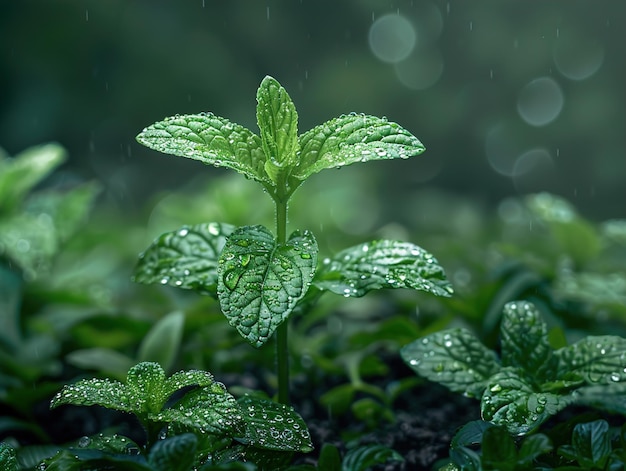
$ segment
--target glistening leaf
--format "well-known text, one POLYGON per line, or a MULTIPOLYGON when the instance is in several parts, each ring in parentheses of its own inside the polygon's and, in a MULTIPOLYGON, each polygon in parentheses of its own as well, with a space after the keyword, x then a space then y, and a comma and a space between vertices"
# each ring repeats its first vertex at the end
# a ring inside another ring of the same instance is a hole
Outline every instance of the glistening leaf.
POLYGON ((548 329, 539 312, 532 303, 524 301, 508 302, 504 308, 501 327, 502 359, 503 366, 509 366, 522 369, 530 376, 541 382, 553 379, 556 371, 558 359, 553 355, 553 350, 548 341, 548 329))
POLYGON ((618 336, 589 336, 569 346, 560 349, 556 351, 559 361, 559 376, 567 375, 581 378, 589 384, 609 384, 626 381, 626 339, 618 336))
POLYGON ((195 460, 197 445, 197 437, 191 433, 184 433, 164 440, 160 440, 154 445, 150 451, 148 462, 154 471, 187 471, 191 470, 195 460))
POLYGON ((88 406, 97 405, 126 412, 134 412, 138 411, 137 404, 132 401, 124 384, 120 382, 103 379, 89 379, 82 380, 74 384, 65 386, 53 397, 50 407, 54 408, 64 404, 81 405, 88 406))
POLYGON ((415 341, 403 347, 400 352, 403 359, 416 373, 428 379, 439 383, 456 392, 461 392, 470 397, 479 398, 483 393, 487 385, 489 378, 499 371, 500 365, 494 352, 488 349, 471 333, 467 329, 457 328, 436 333, 415 341))
POLYGON ((241 408, 246 426, 245 437, 240 438, 239 441, 258 448, 274 450, 291 451, 306 453, 312 451, 313 447, 308 429, 304 421, 291 407, 268 400, 261 399, 250 396, 242 396, 237 402, 241 408))
POLYGON ((261 346, 267 341, 274 331, 291 313, 299 300, 305 295, 315 272, 318 251, 316 241, 310 232, 294 232, 285 244, 278 244, 271 232, 262 226, 244 226, 234 231, 228 239, 219 259, 218 274, 218 296, 222 309, 230 324, 237 328, 240 334, 256 347, 261 346))
POLYGON ((295 165, 299 147, 297 131, 298 116, 293 102, 284 88, 272 77, 266 76, 261 83, 257 93, 257 120, 260 131, 263 148, 266 156, 265 171, 276 184, 279 170, 287 170, 295 165))
POLYGON ((385 119, 367 115, 349 114, 328 121, 306 132, 300 136, 300 146, 301 150, 298 166, 292 171, 292 176, 300 180, 305 180, 311 175, 327 168, 335 168, 358 162, 401 158, 405 159, 422 153, 425 149, 421 142, 413 135, 394 122, 390 122, 385 119))
POLYGON ((314 282, 316 287, 349 297, 357 297, 365 295, 370 290, 385 288, 408 288, 426 291, 439 296, 450 296, 452 288, 446 277, 443 269, 429 252, 411 243, 391 240, 379 240, 362 244, 343 250, 330 259, 325 260, 314 282))
POLYGON ((572 396, 562 396, 548 392, 536 391, 531 383, 517 370, 507 367, 490 378, 481 400, 481 414, 483 419, 505 427, 512 435, 523 435, 534 429, 551 416, 555 414, 574 401, 572 396))
POLYGON ((572 447, 578 462, 581 466, 600 469, 605 469, 604 462, 611 453, 611 436, 608 423, 604 420, 598 420, 588 423, 580 423, 575 426, 572 435, 572 447))
POLYGON ((199 292, 217 296, 217 268, 219 255, 224 247, 227 237, 233 232, 234 226, 212 222, 190 226, 184 226, 178 230, 166 233, 157 238, 140 256, 135 270, 134 281, 147 284, 154 283, 167 284, 182 288, 195 290, 199 292))
POLYGON ((169 117, 146 128, 137 136, 137 141, 150 148, 167 154, 171 154, 197 160, 214 166, 230 168, 250 178, 266 184, 270 182, 264 170, 265 158, 260 137, 244 127, 211 113, 199 113, 201 114, 181 115, 169 117))

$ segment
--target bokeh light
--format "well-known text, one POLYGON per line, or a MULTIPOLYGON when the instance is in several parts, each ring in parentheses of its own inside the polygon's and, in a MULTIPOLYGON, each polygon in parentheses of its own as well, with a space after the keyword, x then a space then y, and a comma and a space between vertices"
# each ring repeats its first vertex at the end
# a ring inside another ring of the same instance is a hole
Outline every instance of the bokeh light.
POLYGON ((541 77, 531 81, 520 91, 517 104, 517 109, 519 114, 525 122, 533 126, 543 126, 548 124, 555 120, 561 112, 564 102, 564 97, 560 86, 555 80, 549 77, 541 77))
POLYGON ((442 75, 444 68, 443 57, 437 48, 431 48, 426 50, 417 50, 406 59, 395 64, 394 67, 396 75, 401 83, 411 90, 422 90, 430 87, 436 83, 442 75))
POLYGON ((390 63, 397 63, 408 57, 415 47, 416 41, 416 34, 415 29, 409 20, 399 14, 394 13, 384 15, 374 21, 370 28, 368 37, 370 49, 379 60, 390 63))
POLYGON ((553 52, 553 57, 557 70, 565 77, 572 80, 584 80, 595 74, 601 66, 604 60, 604 48, 600 42, 593 40, 559 40, 555 45, 553 52))

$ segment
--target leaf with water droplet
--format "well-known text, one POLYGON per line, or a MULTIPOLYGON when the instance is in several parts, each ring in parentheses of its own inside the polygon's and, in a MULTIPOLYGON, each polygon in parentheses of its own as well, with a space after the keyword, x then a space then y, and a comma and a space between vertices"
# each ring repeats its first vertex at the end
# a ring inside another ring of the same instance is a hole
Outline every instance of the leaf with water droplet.
POLYGON ((481 400, 481 414, 483 419, 505 427, 512 435, 523 435, 533 430, 550 417, 575 401, 572 395, 565 396, 538 390, 520 371, 510 367, 506 367, 490 378, 481 400))
POLYGON ((313 447, 308 429, 303 419, 291 407, 268 400, 246 395, 238 399, 238 403, 243 410, 249 412, 243 415, 246 426, 245 436, 238 440, 246 444, 259 448, 271 450, 292 451, 306 453, 312 451, 313 447))
POLYGON ((134 281, 147 284, 158 283, 167 284, 181 288, 193 290, 216 297, 217 293, 217 269, 219 256, 226 242, 227 237, 234 231, 234 225, 212 222, 184 227, 161 235, 141 254, 135 269, 134 281))
POLYGON ((149 454, 148 463, 153 471, 187 471, 191 470, 195 460, 198 441, 196 435, 189 433, 183 433, 163 440, 159 440, 151 449, 149 454))
POLYGON ((317 245, 311 232, 294 232, 285 244, 277 244, 272 233, 262 226, 244 226, 234 231, 228 239, 220 257, 218 267, 218 295, 222 309, 229 321, 252 345, 260 346, 268 340, 274 331, 291 313, 299 300, 305 295, 315 271, 317 259, 317 245), (308 258, 301 255, 307 254, 308 258))
POLYGON ((589 385, 600 384, 604 385, 626 381, 626 339, 618 336, 589 336, 571 345, 561 348, 555 352, 559 360, 559 377, 574 377, 581 378, 589 385))
POLYGON ((277 184, 279 180, 279 172, 287 172, 297 163, 297 153, 299 149, 299 144, 297 131, 298 117, 294 104, 286 90, 272 77, 266 76, 262 81, 257 92, 257 120, 260 131, 263 148, 266 156, 265 170, 272 181, 277 184))
POLYGON ((548 329, 538 310, 532 303, 525 301, 514 301, 506 304, 503 310, 501 329, 501 337, 502 349, 501 356, 503 366, 509 366, 522 369, 530 376, 534 377, 536 381, 541 382, 552 380, 556 372, 558 360, 553 354, 553 350, 548 341, 548 329))
POLYGON ((412 243, 390 240, 379 240, 348 248, 338 253, 321 267, 314 281, 316 287, 342 295, 357 297, 362 296, 371 290, 386 288, 408 288, 426 291, 439 296, 451 296, 452 288, 446 277, 444 270, 430 253, 412 243))
POLYGON ((191 114, 189 115, 177 115, 155 123, 143 130, 136 138, 139 143, 163 153, 175 155, 197 160, 210 165, 231 168, 247 177, 263 183, 271 183, 264 169, 265 159, 261 138, 246 128, 227 119, 211 114, 191 114))
POLYGON ((464 393, 471 397, 479 398, 486 387, 490 377, 500 370, 500 365, 495 353, 488 349, 468 330, 460 328, 456 328, 435 333, 404 346, 400 351, 402 359, 419 375, 448 387, 452 391, 464 393))
POLYGON ((298 166, 292 171, 292 177, 302 181, 306 179, 311 175, 324 169, 347 165, 357 162, 403 158, 407 158, 421 154, 425 149, 421 142, 409 132, 397 124, 382 118, 366 115, 350 114, 341 116, 321 124, 301 135, 300 140, 301 151, 298 166))

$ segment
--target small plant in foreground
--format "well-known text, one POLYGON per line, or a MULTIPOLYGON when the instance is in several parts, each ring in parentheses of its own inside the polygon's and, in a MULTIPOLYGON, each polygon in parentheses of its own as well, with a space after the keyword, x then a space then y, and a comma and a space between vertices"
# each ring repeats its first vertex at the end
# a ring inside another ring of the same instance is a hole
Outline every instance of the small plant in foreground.
POLYGON ((501 354, 499 359, 496 353, 488 349, 466 329, 458 328, 441 331, 417 340, 403 347, 401 351, 402 358, 419 375, 442 384, 452 390, 481 400, 481 414, 483 419, 505 427, 513 435, 523 435, 535 429, 548 418, 571 404, 580 404, 626 414, 626 339, 615 336, 589 336, 571 345, 555 349, 550 345, 547 326, 536 307, 530 302, 518 301, 505 304, 501 326, 501 354))
POLYGON ((260 225, 234 227, 226 223, 216 222, 187 226, 162 235, 141 255, 134 280, 145 283, 160 283, 193 290, 216 297, 227 319, 249 343, 261 347, 276 333, 279 403, 289 403, 289 374, 287 341, 289 316, 295 312, 305 312, 325 290, 347 297, 359 297, 371 290, 385 288, 409 288, 427 291, 440 296, 449 296, 452 290, 441 267, 430 253, 411 243, 388 240, 370 242, 346 249, 332 257, 326 258, 318 270, 318 244, 311 232, 296 230, 287 238, 288 202, 298 187, 310 176, 324 169, 340 167, 357 162, 411 157, 422 153, 425 149, 419 140, 400 126, 386 119, 353 113, 328 121, 298 136, 296 108, 285 89, 273 78, 265 76, 257 92, 257 118, 260 136, 241 126, 209 113, 174 116, 149 126, 136 137, 140 143, 161 152, 198 160, 206 164, 230 168, 261 184, 275 204, 275 233, 260 225))
POLYGON ((62 470, 83 468, 71 468, 69 464, 85 464, 133 462, 135 467, 127 463, 123 469, 152 470, 156 469, 186 471, 201 465, 212 465, 245 457, 259 464, 284 462, 294 452, 309 452, 312 448, 309 433, 300 416, 289 407, 275 402, 246 395, 236 400, 210 373, 198 370, 182 371, 168 377, 157 363, 143 362, 129 369, 126 384, 112 380, 88 379, 66 386, 52 399, 51 408, 65 404, 80 405, 97 405, 134 414, 146 431, 146 446, 139 446, 127 437, 113 436, 83 437, 71 452, 63 451, 50 459, 49 463, 63 463, 62 470))

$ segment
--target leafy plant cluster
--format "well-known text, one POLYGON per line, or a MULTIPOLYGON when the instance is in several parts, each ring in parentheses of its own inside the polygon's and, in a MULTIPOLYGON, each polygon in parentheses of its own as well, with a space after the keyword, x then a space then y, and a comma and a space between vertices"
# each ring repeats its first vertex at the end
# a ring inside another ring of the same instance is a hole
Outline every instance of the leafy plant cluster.
MULTIPOLYGON (((623 275, 619 272, 625 253, 624 221, 608 221, 598 226, 579 217, 572 206, 554 195, 540 194, 507 203, 515 216, 503 219, 482 241, 469 237, 424 236, 452 268, 456 297, 440 264, 429 252, 394 235, 404 232, 384 227, 382 238, 335 251, 327 233, 319 241, 308 228, 314 212, 308 196, 298 201, 292 196, 304 181, 319 171, 359 162, 411 157, 425 149, 407 130, 385 119, 355 114, 340 116, 298 136, 298 115, 288 93, 273 78, 265 77, 257 93, 258 134, 211 113, 173 116, 145 128, 136 139, 152 149, 231 169, 258 183, 274 205, 274 228, 256 224, 256 197, 245 181, 218 179, 204 192, 183 200, 170 195, 158 205, 156 218, 177 229, 161 233, 139 257, 133 278, 142 285, 118 297, 119 309, 80 293, 80 287, 29 291, 29 299, 50 300, 43 313, 35 302, 35 317, 21 319, 23 289, 32 290, 35 274, 44 277, 54 254, 84 218, 98 189, 91 184, 66 192, 52 192, 46 217, 37 191, 26 195, 63 158, 49 157, 60 149, 49 145, 0 162, 0 190, 13 195, 0 213, 0 267, 11 282, 0 285, 11 324, 19 342, 2 340, 2 404, 20 409, 16 417, 0 417, 0 430, 30 431, 45 443, 53 441, 36 422, 33 406, 59 389, 60 382, 40 379, 46 374, 58 379, 58 372, 24 360, 52 327, 59 337, 45 360, 51 365, 96 370, 102 379, 83 379, 63 387, 53 398, 51 407, 61 413, 70 406, 100 406, 134 415, 145 433, 142 440, 110 431, 83 437, 66 446, 13 447, 15 440, 0 443, 0 463, 6 470, 47 469, 210 470, 214 469, 365 470, 382 463, 402 462, 406 457, 391 447, 359 443, 358 435, 396 422, 395 404, 428 389, 430 380, 480 402, 481 421, 471 422, 460 429, 450 445, 450 459, 437 465, 444 470, 617 469, 624 464, 624 432, 601 418, 585 421, 579 418, 549 429, 556 415, 571 404, 625 416, 626 342, 620 335, 583 335, 609 329, 623 335, 623 275), (301 457, 314 447, 306 422, 290 405, 290 373, 311 387, 324 383, 313 403, 333 417, 342 416, 350 429, 339 433, 348 444, 317 443, 316 463, 301 457), (276 401, 249 387, 225 387, 205 370, 238 371, 276 364, 276 375, 262 385, 277 389, 276 401), (32 207, 36 217, 64 228, 46 234, 54 244, 15 232, 32 207), (437 296, 420 298, 420 315, 415 317, 415 300, 396 290, 393 298, 355 300, 344 307, 343 298, 362 298, 369 290, 408 288, 437 296), (398 373, 385 361, 399 356, 417 375, 398 373), (608 324, 590 325, 592 313, 599 313, 608 324), (170 374, 178 363, 197 367, 170 374), (170 311, 156 322, 149 311, 170 311), (288 234, 288 221, 300 228, 288 234), (275 343, 274 355, 263 345, 275 343), (321 379, 333 376, 331 385, 321 379)), ((86 231, 72 258, 89 261, 86 250, 94 244, 94 234, 86 231)), ((145 227, 128 227, 119 232, 137 244, 145 227)), ((110 245, 121 235, 104 233, 110 245)), ((111 265, 100 276, 110 279, 111 265)))

